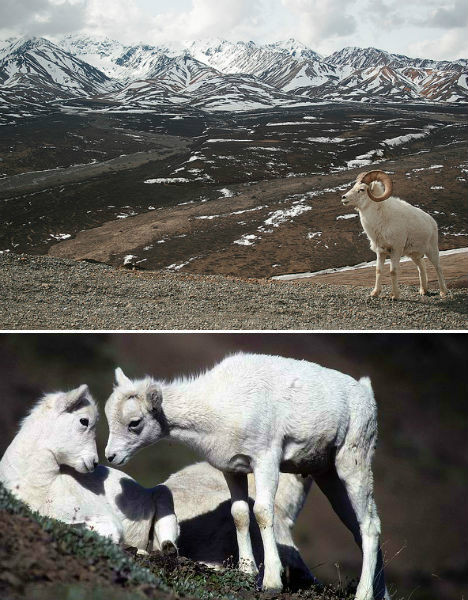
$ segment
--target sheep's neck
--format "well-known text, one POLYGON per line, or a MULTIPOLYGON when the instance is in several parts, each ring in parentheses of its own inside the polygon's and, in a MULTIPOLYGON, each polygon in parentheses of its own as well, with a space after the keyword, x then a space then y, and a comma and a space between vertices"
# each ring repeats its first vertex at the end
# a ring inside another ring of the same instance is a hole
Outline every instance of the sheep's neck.
POLYGON ((54 480, 59 474, 59 467, 53 454, 48 450, 41 447, 41 439, 38 433, 42 429, 38 426, 34 427, 25 424, 7 449, 1 462, 1 478, 9 489, 13 491, 16 495, 27 502, 33 509, 37 509, 45 500, 49 490, 54 480))
POLYGON ((382 216, 382 210, 383 206, 381 204, 374 202, 370 201, 362 209, 358 209, 359 211, 362 226, 367 233, 371 233, 379 228, 380 223, 382 216))
POLYGON ((168 437, 182 442, 198 450, 203 450, 204 442, 216 426, 216 417, 210 409, 206 399, 206 392, 202 396, 195 381, 179 384, 171 384, 163 388, 163 401, 162 408, 167 423, 168 437))

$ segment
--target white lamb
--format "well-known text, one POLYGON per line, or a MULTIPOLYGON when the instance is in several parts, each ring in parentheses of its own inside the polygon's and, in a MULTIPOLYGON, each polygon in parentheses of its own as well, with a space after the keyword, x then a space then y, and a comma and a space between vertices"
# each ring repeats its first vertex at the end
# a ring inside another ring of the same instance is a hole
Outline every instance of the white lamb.
MULTIPOLYGON (((180 526, 180 536, 178 542, 180 554, 213 567, 220 568, 231 560, 236 560, 238 555, 235 527, 231 517, 230 496, 226 482, 221 472, 204 461, 187 467, 170 476, 164 484, 172 494, 175 510, 180 526)), ((281 472, 275 502, 274 530, 280 556, 287 573, 288 584, 295 586, 311 583, 315 580, 303 560, 293 540, 292 529, 312 484, 312 478, 281 472)), ((260 533, 255 521, 250 524, 253 552, 257 564, 263 564, 264 558, 260 533)), ((250 503, 255 499, 255 490, 253 475, 248 475, 250 503)))
POLYGON ((97 465, 97 454, 95 438, 95 428, 97 417, 97 408, 85 385, 67 393, 62 392, 45 395, 24 420, 19 431, 7 449, 0 463, 0 480, 3 485, 40 514, 58 519, 70 524, 83 524, 87 527, 111 538, 115 543, 122 542, 138 548, 142 551, 160 549, 164 552, 174 552, 178 534, 178 526, 173 507, 171 495, 165 486, 146 489, 120 471, 97 465))
POLYGON ((377 436, 376 407, 370 382, 367 378, 358 382, 349 376, 306 361, 299 361, 275 356, 238 354, 225 359, 203 375, 170 383, 158 382, 149 377, 133 381, 127 378, 120 369, 116 370, 116 386, 106 405, 110 434, 106 450, 108 461, 121 466, 138 450, 165 437, 182 441, 196 449, 215 467, 223 471, 231 496, 231 512, 236 528, 240 568, 253 574, 257 571, 249 532, 248 473, 253 472, 256 490, 254 514, 260 529, 265 554, 263 584, 264 589, 281 589, 281 564, 274 532, 274 504, 280 471, 313 476, 340 518, 353 534, 363 553, 362 573, 356 594, 356 600, 388 598, 385 587, 381 552, 379 546, 380 523, 373 497, 371 463, 377 436))
POLYGON ((436 221, 428 214, 419 208, 391 195, 392 191, 392 181, 384 171, 376 170, 360 174, 351 190, 342 196, 342 204, 351 205, 359 212, 362 226, 370 241, 371 249, 377 254, 376 281, 371 296, 378 296, 381 291, 381 277, 386 257, 390 257, 391 265, 390 272, 392 284, 392 299, 398 299, 400 292, 398 286, 398 271, 401 256, 409 256, 418 268, 421 295, 427 294, 427 277, 424 256, 427 256, 436 269, 441 296, 446 297, 447 290, 439 261, 438 230, 436 221))

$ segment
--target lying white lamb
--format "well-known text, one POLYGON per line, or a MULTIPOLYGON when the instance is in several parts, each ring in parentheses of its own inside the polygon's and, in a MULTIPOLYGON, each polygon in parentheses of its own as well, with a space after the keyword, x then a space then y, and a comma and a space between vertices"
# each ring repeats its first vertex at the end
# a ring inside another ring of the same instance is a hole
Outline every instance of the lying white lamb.
MULTIPOLYGON (((236 536, 230 513, 230 494, 222 474, 205 462, 189 466, 174 474, 163 484, 148 490, 119 470, 97 465, 95 430, 98 411, 86 385, 66 393, 48 394, 40 400, 24 420, 18 433, 7 449, 0 463, 0 481, 19 498, 41 514, 72 524, 81 523, 118 543, 123 542, 144 551, 158 550, 174 552, 179 532, 176 513, 181 526, 180 549, 184 556, 219 568, 231 557, 237 555, 236 536)), ((275 530, 283 563, 290 571, 290 578, 300 582, 311 582, 313 578, 293 542, 291 530, 312 483, 312 479, 281 474, 275 507, 276 513, 275 530)), ((253 529, 253 550, 258 563, 263 562, 263 550, 258 530, 253 529)), ((255 497, 250 479, 250 497, 255 497)))
POLYGON ((164 485, 147 490, 121 471, 97 465, 98 460, 95 437, 95 427, 98 414, 96 405, 89 392, 87 386, 83 385, 75 390, 45 395, 36 405, 22 423, 20 430, 7 449, 0 463, 0 480, 3 485, 40 514, 58 519, 70 524, 83 524, 87 527, 111 538, 115 543, 122 542, 135 547, 142 551, 160 549, 166 552, 174 552, 178 534, 178 526, 170 494, 164 485))

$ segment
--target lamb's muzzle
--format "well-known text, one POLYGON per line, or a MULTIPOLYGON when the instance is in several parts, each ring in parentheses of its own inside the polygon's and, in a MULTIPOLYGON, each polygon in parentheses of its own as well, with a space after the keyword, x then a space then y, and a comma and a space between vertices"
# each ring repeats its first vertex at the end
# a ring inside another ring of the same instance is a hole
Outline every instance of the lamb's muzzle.
POLYGON ((392 181, 388 175, 384 171, 378 170, 371 170, 373 171, 366 172, 359 174, 356 180, 357 183, 364 183, 368 185, 367 193, 370 199, 376 202, 381 202, 387 199, 392 194, 393 186, 392 181), (376 196, 371 190, 370 184, 374 181, 380 181, 384 187, 384 191, 382 195, 376 196))

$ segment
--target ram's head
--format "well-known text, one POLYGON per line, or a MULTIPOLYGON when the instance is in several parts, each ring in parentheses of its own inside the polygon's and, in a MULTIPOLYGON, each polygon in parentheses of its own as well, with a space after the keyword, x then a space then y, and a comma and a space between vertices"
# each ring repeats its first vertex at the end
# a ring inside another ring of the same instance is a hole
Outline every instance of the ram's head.
POLYGON ((381 202, 387 199, 392 193, 393 186, 390 177, 384 172, 380 170, 374 170, 359 174, 353 187, 347 193, 342 196, 342 203, 346 205, 351 204, 357 208, 362 204, 362 200, 367 197, 376 202, 381 202))

